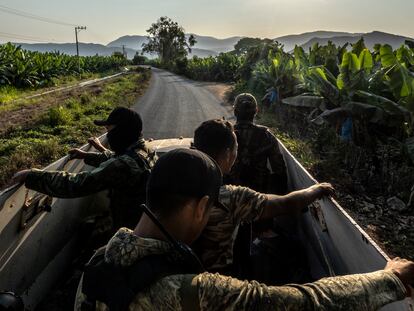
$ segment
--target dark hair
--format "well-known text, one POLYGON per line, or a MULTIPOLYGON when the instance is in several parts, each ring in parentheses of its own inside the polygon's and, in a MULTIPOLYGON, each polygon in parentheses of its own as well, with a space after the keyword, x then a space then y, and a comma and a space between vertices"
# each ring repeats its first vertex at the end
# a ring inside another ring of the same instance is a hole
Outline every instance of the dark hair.
POLYGON ((159 219, 166 219, 170 217, 177 212, 182 208, 189 202, 197 198, 192 197, 187 195, 183 195, 170 193, 166 193, 158 189, 150 191, 147 195, 147 205, 151 207, 151 209, 159 219))
MULTIPOLYGON (((147 199, 147 205, 151 207, 151 209, 154 213, 159 219, 167 219, 178 212, 182 208, 187 205, 190 201, 195 200, 199 200, 202 198, 189 195, 183 195, 170 193, 166 193, 162 191, 155 190, 151 192, 147 199)), ((214 203, 214 199, 209 198, 207 205, 207 210, 212 207, 214 203)))
POLYGON ((215 159, 220 155, 227 149, 233 149, 236 143, 236 139, 234 136, 234 129, 232 124, 228 121, 220 119, 214 119, 203 122, 195 131, 194 138, 194 147, 199 150, 205 153, 215 159))
POLYGON ((241 110, 235 109, 234 113, 237 119, 237 121, 253 121, 256 114, 256 110, 241 110))
POLYGON ((198 200, 207 195, 210 199, 208 203, 208 208, 216 201, 219 195, 219 190, 222 183, 222 177, 220 169, 216 162, 203 152, 197 150, 184 148, 179 148, 168 152, 160 157, 153 168, 147 184, 147 203, 150 209, 160 218, 167 218, 176 213, 191 200, 198 200))

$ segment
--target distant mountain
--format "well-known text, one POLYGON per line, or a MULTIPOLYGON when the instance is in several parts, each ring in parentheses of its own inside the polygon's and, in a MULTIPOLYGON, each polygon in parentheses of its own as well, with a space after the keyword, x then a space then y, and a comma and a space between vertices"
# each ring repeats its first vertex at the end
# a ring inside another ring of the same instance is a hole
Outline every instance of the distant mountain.
MULTIPOLYGON (((21 45, 23 49, 32 51, 47 52, 51 52, 58 51, 65 54, 72 55, 76 55, 76 43, 64 43, 60 44, 54 43, 37 43, 33 44, 21 43, 14 43, 17 45, 21 45)), ((112 55, 115 51, 122 52, 122 48, 116 47, 108 47, 104 45, 91 43, 79 43, 79 54, 82 56, 93 56, 97 54, 104 56, 108 56, 112 55)), ((131 58, 135 55, 136 51, 132 49, 126 48, 128 58, 131 58)))
MULTIPOLYGON (((195 34, 192 35, 194 35, 197 42, 194 47, 196 48, 214 51, 218 53, 231 51, 234 50, 234 46, 242 37, 236 36, 238 37, 232 37, 223 39, 219 39, 209 36, 203 36, 195 34)), ((191 34, 187 34, 187 38, 189 35, 191 34)))
POLYGON ((330 40, 337 45, 343 45, 347 43, 354 43, 363 37, 367 48, 372 49, 374 45, 378 43, 391 45, 394 49, 399 47, 404 44, 405 40, 414 40, 414 39, 402 36, 376 31, 371 32, 357 35, 353 34, 345 36, 335 36, 328 38, 315 37, 311 39, 307 42, 301 45, 306 50, 317 42, 321 45, 326 45, 330 40))
MULTIPOLYGON (((212 55, 213 56, 218 54, 222 52, 227 52, 233 50, 235 44, 243 37, 232 37, 224 39, 219 39, 212 37, 208 36, 204 36, 193 34, 195 37, 197 42, 193 48, 193 54, 202 57, 208 56, 212 55)), ((126 35, 128 36, 123 36, 107 44, 108 47, 121 47, 124 45, 129 48, 137 50, 141 50, 142 44, 147 42, 147 37, 139 35, 126 35)), ((187 39, 191 34, 186 34, 187 39)))
MULTIPOLYGON (((16 45, 20 45, 24 49, 31 51, 47 52, 51 52, 58 51, 65 54, 72 55, 76 55, 76 43, 64 43, 60 44, 54 43, 36 43, 32 44, 24 43, 14 43, 16 45)), ((122 52, 122 45, 113 44, 113 46, 107 46, 99 44, 87 43, 79 43, 79 54, 82 56, 92 56, 96 55, 109 56, 116 52, 122 52)), ((193 48, 192 52, 189 56, 191 57, 195 55, 199 57, 205 57, 218 55, 218 52, 204 49, 193 48)), ((127 53, 127 58, 132 59, 137 52, 141 53, 141 50, 129 48, 125 43, 126 46, 125 49, 127 53)), ((155 55, 145 54, 144 55, 150 58, 155 58, 155 55)))
POLYGON ((315 31, 311 32, 308 32, 300 34, 282 36, 274 39, 280 43, 284 45, 285 51, 289 51, 293 49, 297 45, 302 45, 306 43, 310 40, 314 38, 331 38, 340 36, 357 37, 361 35, 361 33, 336 32, 332 31, 315 31))
MULTIPOLYGON (((357 41, 362 35, 368 48, 372 49, 376 43, 389 44, 395 48, 401 46, 405 40, 414 40, 414 39, 392 34, 376 31, 368 33, 354 33, 323 31, 316 31, 300 34, 282 36, 274 39, 284 45, 286 51, 291 51, 295 45, 303 46, 306 50, 311 46, 317 42, 322 45, 326 45, 329 40, 338 45, 342 45, 348 42, 353 43, 357 41)), ((128 58, 132 58, 136 52, 141 52, 142 44, 148 41, 146 36, 136 35, 122 36, 106 45, 90 43, 79 43, 80 55, 84 56, 101 55, 111 55, 116 51, 122 51, 122 45, 125 45, 128 58)), ((233 37, 222 39, 194 34, 197 41, 196 45, 192 48, 192 52, 189 57, 196 55, 200 57, 215 56, 222 52, 230 51, 234 49, 234 45, 243 37, 233 37)), ((19 43, 15 43, 28 50, 44 52, 59 51, 66 54, 72 55, 76 55, 76 47, 74 43, 65 43, 61 44, 51 43, 39 43, 33 44, 19 43)), ((150 58, 154 58, 155 55, 144 54, 150 58)), ((191 34, 186 34, 187 37, 191 34)))
POLYGON ((108 47, 122 47, 122 45, 124 45, 129 48, 132 49, 137 50, 141 50, 142 48, 142 44, 147 42, 147 38, 146 36, 136 35, 127 35, 119 38, 107 44, 108 47))

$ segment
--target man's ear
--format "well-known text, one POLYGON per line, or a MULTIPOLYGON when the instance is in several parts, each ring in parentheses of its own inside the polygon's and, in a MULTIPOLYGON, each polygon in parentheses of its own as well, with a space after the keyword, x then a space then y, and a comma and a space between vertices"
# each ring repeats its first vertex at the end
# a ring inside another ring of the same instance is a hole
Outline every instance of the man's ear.
POLYGON ((202 197, 198 202, 195 211, 195 219, 200 222, 202 221, 208 208, 209 196, 205 195, 207 196, 202 197))
POLYGON ((225 158, 227 163, 229 163, 231 159, 232 155, 232 150, 229 148, 228 147, 225 151, 225 158))

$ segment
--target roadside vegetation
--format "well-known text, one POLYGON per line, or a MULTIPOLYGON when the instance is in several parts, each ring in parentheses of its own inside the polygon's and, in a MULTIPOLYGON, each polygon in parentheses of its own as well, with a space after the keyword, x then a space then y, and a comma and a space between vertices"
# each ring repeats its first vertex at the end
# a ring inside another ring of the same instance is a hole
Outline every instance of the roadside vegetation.
POLYGON ((115 55, 110 57, 98 56, 79 57, 62 54, 58 52, 48 53, 43 53, 24 50, 19 46, 9 43, 0 45, 0 87, 8 86, 19 89, 30 88, 39 88, 53 85, 57 78, 88 73, 100 73, 112 70, 118 70, 129 63, 123 56, 115 55))
POLYGON ((7 119, 14 118, 15 122, 10 125, 3 121, 0 127, 0 188, 4 187, 14 173, 19 170, 34 167, 42 167, 63 156, 71 148, 77 147, 85 143, 89 137, 102 134, 104 129, 94 125, 93 119, 104 119, 115 106, 131 106, 139 95, 143 94, 148 84, 151 74, 149 70, 139 68, 134 71, 113 80, 104 82, 81 89, 58 93, 31 100, 23 105, 31 108, 30 113, 23 109, 7 112, 0 112, 0 119, 7 113, 7 119))

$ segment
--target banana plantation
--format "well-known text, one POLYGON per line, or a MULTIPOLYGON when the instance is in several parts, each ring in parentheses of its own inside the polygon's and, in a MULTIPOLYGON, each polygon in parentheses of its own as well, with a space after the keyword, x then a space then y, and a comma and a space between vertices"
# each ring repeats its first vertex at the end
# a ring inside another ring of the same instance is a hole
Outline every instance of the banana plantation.
POLYGON ((8 43, 0 46, 0 86, 8 85, 19 88, 30 87, 38 87, 47 86, 51 84, 53 78, 77 74, 85 72, 94 73, 98 73, 118 69, 122 66, 126 65, 128 61, 124 57, 110 56, 112 57, 96 56, 80 57, 79 59, 75 56, 71 56, 55 52, 43 53, 24 50, 19 46, 8 43))
POLYGON ((414 95, 414 49, 410 41, 395 51, 388 45, 377 44, 372 51, 366 49, 363 38, 353 45, 337 46, 331 43, 325 46, 315 45, 306 52, 301 46, 288 53, 284 51, 282 46, 276 42, 265 41, 240 53, 235 51, 204 59, 195 57, 185 64, 185 70, 181 69, 188 77, 199 80, 236 82, 236 90, 252 92, 260 97, 272 91, 272 105, 285 105, 301 111, 308 110, 308 120, 315 124, 329 124, 341 130, 344 123, 352 123, 353 127, 360 127, 370 128, 372 124, 377 130, 395 134, 400 139, 410 137, 413 131, 414 95))

